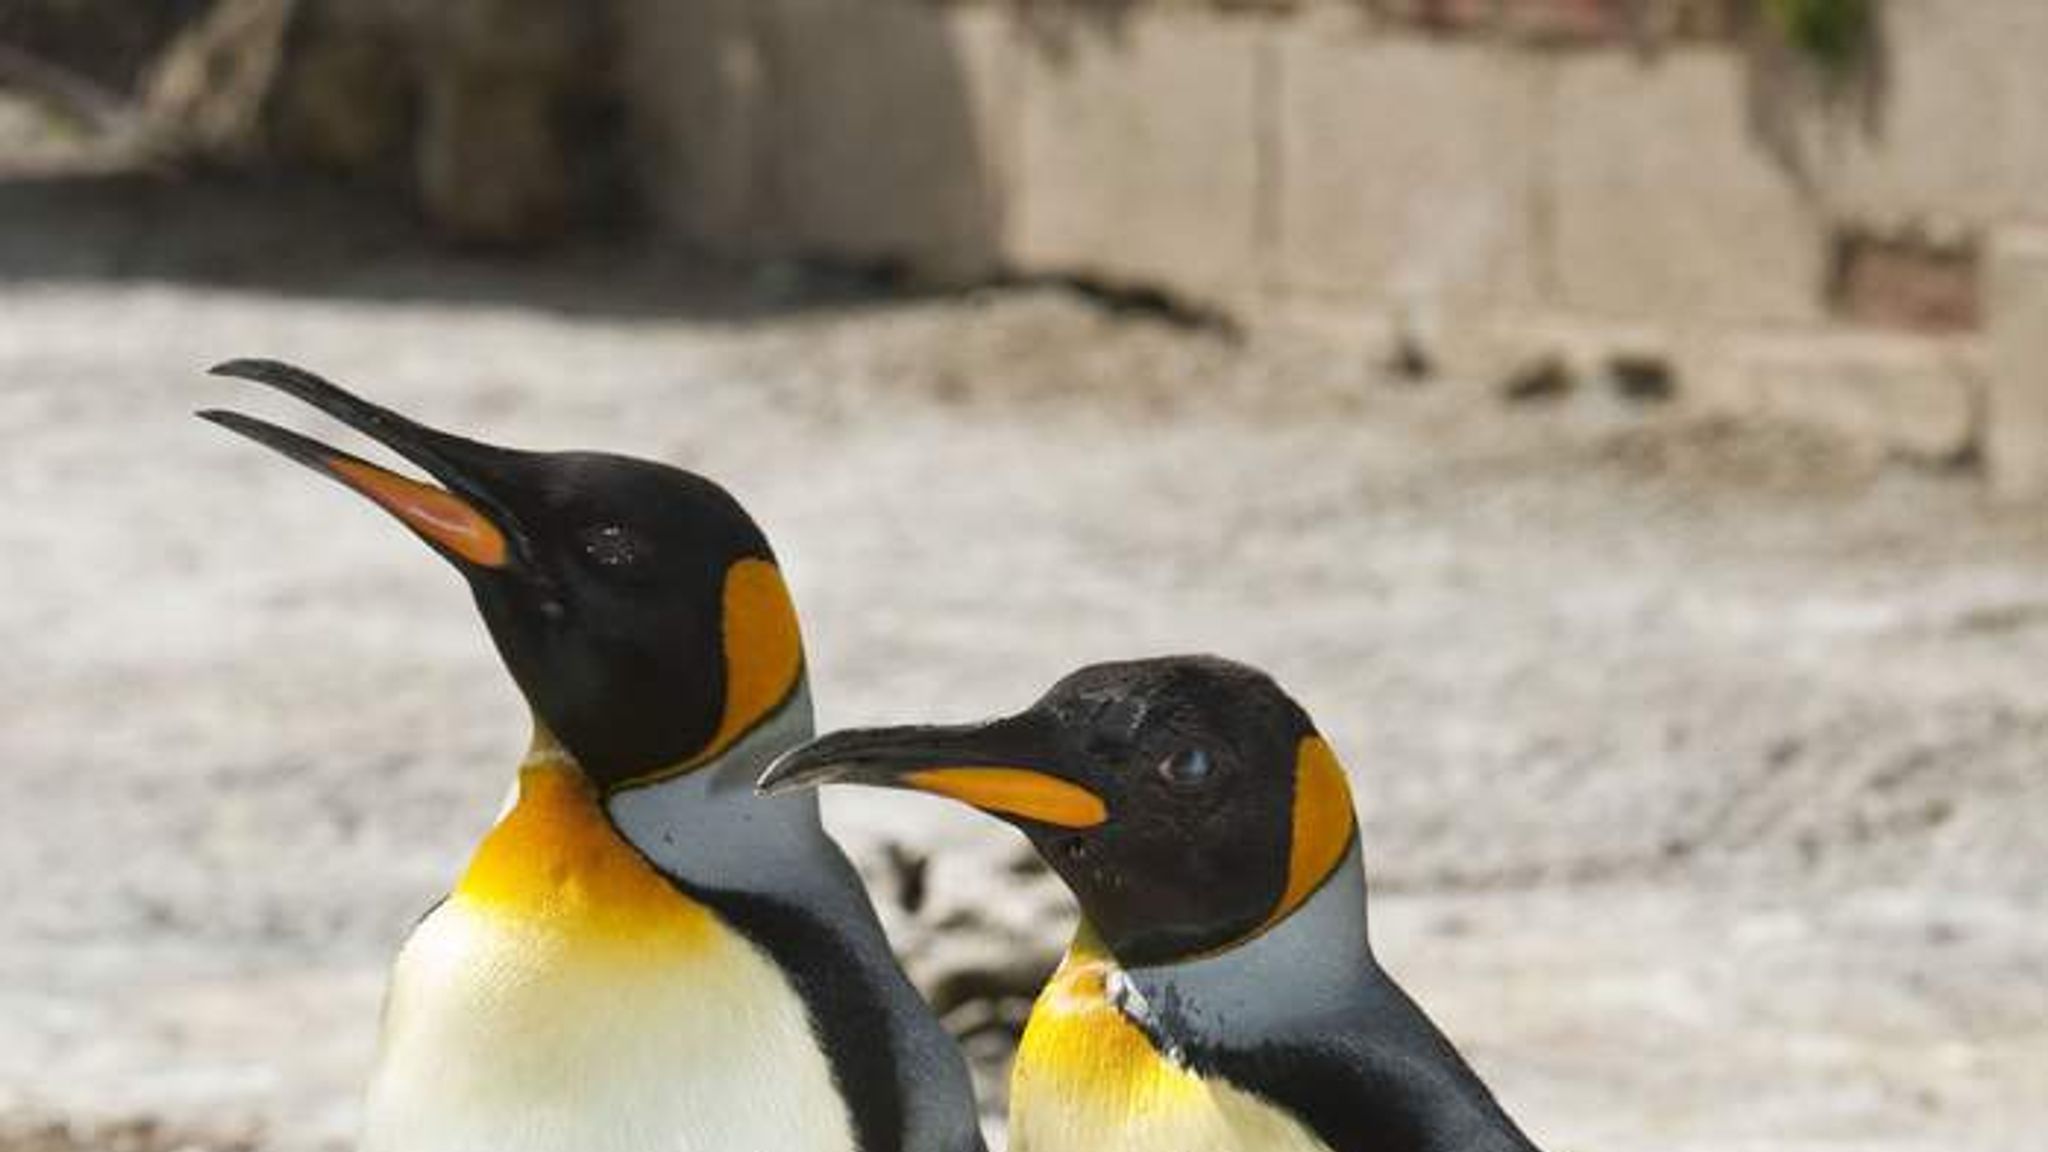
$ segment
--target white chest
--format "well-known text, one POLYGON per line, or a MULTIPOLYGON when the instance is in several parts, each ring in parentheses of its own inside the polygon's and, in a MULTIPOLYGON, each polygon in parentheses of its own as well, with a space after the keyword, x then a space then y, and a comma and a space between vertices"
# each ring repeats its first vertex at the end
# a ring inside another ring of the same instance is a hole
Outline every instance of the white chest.
POLYGON ((1027 1075, 1017 1076, 1010 1112, 1011 1152, 1259 1152, 1326 1152, 1330 1150, 1295 1120, 1257 1098, 1218 1082, 1207 1082, 1181 1072, 1184 1079, 1173 1083, 1159 1082, 1131 1091, 1094 1095, 1085 1087, 1078 1092, 1058 1090, 1056 1078, 1049 1082, 1027 1075))
POLYGON ((707 915, 701 929, 667 941, 594 939, 522 923, 456 897, 419 926, 395 964, 378 1064, 370 1090, 362 1152, 852 1152, 850 1120, 810 1030, 803 1005, 780 971, 749 943, 707 915))

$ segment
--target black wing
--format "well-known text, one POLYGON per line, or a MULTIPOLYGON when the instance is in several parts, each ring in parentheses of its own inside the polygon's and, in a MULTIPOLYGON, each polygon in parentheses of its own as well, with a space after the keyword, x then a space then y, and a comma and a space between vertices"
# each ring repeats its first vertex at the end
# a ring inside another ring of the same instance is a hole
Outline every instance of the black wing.
POLYGON ((784 972, 806 1004, 854 1123, 857 1147, 864 1152, 892 1152, 905 1146, 905 1122, 896 1056, 890 1041, 892 1033, 886 1007, 867 984, 863 972, 842 941, 823 924, 796 907, 765 897, 719 892, 706 900, 735 928, 775 958, 802 957, 806 963, 784 966, 784 972))
POLYGON ((1238 1048, 1202 1048, 1188 1054, 1190 1063, 1202 1075, 1218 1076, 1274 1104, 1300 1120, 1335 1152, 1538 1152, 1449 1041, 1393 982, 1376 972, 1360 1002, 1339 1021, 1298 1038, 1271 1040, 1238 1048))
POLYGON ((973 1116, 971 1098, 958 1102, 964 1117, 957 1136, 928 1132, 913 1132, 902 1093, 930 1089, 906 1075, 905 1054, 896 1049, 898 1034, 872 972, 836 930, 798 905, 768 896, 695 887, 670 874, 670 881, 713 909, 735 929, 777 960, 806 1006, 852 1120, 859 1152, 908 1152, 939 1138, 949 1145, 944 1152, 986 1152, 973 1116))
POLYGON ((1220 1077, 1290 1113, 1336 1152, 1537 1152, 1476 1078, 1455 1076, 1437 1062, 1417 1059, 1415 1054, 1370 1043, 1339 1041, 1314 1044, 1269 1044, 1248 1050, 1207 1056, 1199 1072, 1220 1077))

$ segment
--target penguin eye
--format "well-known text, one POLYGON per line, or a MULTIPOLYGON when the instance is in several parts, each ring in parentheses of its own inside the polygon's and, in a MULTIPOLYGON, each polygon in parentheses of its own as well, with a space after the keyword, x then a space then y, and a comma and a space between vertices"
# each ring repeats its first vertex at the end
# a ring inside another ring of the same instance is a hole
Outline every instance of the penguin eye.
POLYGON ((1175 753, 1161 760, 1154 771, 1171 787, 1182 790, 1190 790, 1206 784, 1214 775, 1213 760, 1203 748, 1188 748, 1175 753))
POLYGON ((578 536, 583 556, 595 567, 602 570, 615 572, 631 568, 642 560, 646 552, 640 537, 618 524, 601 524, 584 529, 578 536))

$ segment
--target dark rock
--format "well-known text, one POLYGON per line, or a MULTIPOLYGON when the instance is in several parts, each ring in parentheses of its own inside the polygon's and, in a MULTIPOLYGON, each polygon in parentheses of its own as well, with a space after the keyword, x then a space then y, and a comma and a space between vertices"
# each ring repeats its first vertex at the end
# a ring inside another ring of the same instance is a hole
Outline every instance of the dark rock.
POLYGON ((1560 399, 1572 390, 1575 380, 1570 367, 1561 356, 1549 355, 1522 366, 1513 372, 1501 386, 1502 398, 1511 403, 1525 403, 1560 399))

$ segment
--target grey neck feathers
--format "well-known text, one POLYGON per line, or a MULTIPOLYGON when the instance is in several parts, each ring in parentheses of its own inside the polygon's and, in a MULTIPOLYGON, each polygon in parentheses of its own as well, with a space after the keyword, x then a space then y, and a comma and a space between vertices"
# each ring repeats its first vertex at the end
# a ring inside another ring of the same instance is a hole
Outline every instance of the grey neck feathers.
POLYGON ((773 757, 813 736, 812 708, 807 682, 800 684, 781 708, 716 760, 680 776, 609 796, 605 803, 614 826, 661 870, 694 888, 772 898, 817 920, 847 949, 844 959, 822 955, 778 957, 785 967, 824 962, 847 963, 858 972, 882 1008, 904 1094, 904 1152, 958 1152, 981 1149, 967 1071, 959 1053, 901 971, 855 870, 823 829, 815 792, 763 797, 754 785, 773 757))
POLYGON ((823 831, 815 792, 765 797, 756 794, 755 782, 776 755, 810 738, 814 729, 807 682, 800 683, 781 707, 718 758, 682 775, 614 794, 605 801, 610 816, 623 835, 660 868, 689 883, 715 889, 795 895, 815 884, 822 862, 837 859, 837 851, 823 831))
POLYGON ((1355 842, 1350 854, 1323 886, 1288 918, 1252 940, 1215 955, 1175 964, 1123 970, 1111 983, 1121 1009, 1151 1035, 1170 1046, 1212 1041, 1232 1047, 1317 1032, 1354 1012, 1380 975, 1368 942, 1365 880, 1361 853, 1355 842))

